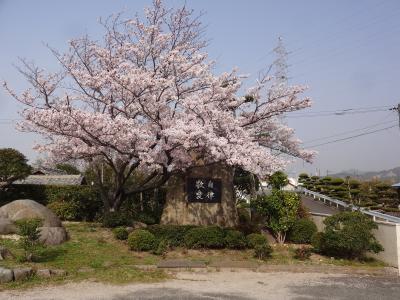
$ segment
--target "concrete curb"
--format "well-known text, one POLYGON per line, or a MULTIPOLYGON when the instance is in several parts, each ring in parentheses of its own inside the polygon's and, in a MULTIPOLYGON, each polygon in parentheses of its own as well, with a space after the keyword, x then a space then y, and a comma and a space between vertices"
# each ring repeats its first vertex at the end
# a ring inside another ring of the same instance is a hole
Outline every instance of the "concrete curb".
POLYGON ((348 267, 324 265, 319 266, 299 265, 260 265, 252 267, 234 265, 230 266, 226 264, 222 266, 206 265, 208 266, 198 265, 187 265, 179 264, 181 265, 168 266, 168 264, 161 264, 160 266, 156 265, 135 265, 134 267, 143 270, 155 270, 157 269, 175 273, 176 272, 183 272, 187 271, 196 272, 211 272, 226 271, 239 272, 245 270, 250 270, 254 272, 265 273, 310 273, 333 274, 358 275, 384 277, 394 277, 398 278, 398 270, 392 267, 376 268, 370 268, 348 267))

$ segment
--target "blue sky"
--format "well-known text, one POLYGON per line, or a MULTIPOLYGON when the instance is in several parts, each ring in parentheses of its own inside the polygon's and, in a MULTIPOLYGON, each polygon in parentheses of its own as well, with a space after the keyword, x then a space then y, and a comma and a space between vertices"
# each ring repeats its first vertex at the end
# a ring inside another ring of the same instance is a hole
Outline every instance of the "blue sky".
MULTIPOLYGON (((271 63, 274 58, 271 52, 277 42, 278 36, 282 36, 290 54, 288 58, 290 82, 309 85, 308 95, 312 97, 314 104, 308 111, 315 112, 365 107, 386 107, 400 103, 399 87, 400 83, 400 2, 387 0, 291 1, 270 1, 186 0, 187 5, 198 12, 204 11, 203 22, 206 26, 206 37, 210 39, 208 50, 211 58, 217 60, 216 72, 227 71, 237 66, 242 73, 256 75, 258 71, 271 63)), ((126 10, 128 14, 141 13, 144 6, 150 5, 150 1, 98 1, 43 1, 0 0, 0 80, 6 80, 18 90, 27 86, 13 66, 23 56, 50 70, 56 68, 56 62, 44 45, 46 43, 60 50, 65 49, 67 40, 86 34, 98 39, 103 32, 97 21, 99 17, 105 17, 115 12, 126 10)), ((400 166, 400 128, 393 128, 388 130, 350 140, 317 147, 319 154, 312 165, 297 162, 289 168, 289 172, 299 172, 304 170, 315 173, 318 168, 322 174, 348 169, 377 170, 400 166)), ((331 140, 382 128, 395 123, 396 113, 388 111, 343 116, 288 118, 287 123, 296 129, 297 135, 306 142, 314 139, 382 123, 380 126, 335 137, 331 140)), ((15 147, 33 160, 38 156, 31 148, 37 136, 16 131, 10 119, 16 119, 21 108, 4 90, 0 90, 0 147, 15 147)), ((183 1, 171 0, 166 2, 168 6, 179 6, 183 1)))

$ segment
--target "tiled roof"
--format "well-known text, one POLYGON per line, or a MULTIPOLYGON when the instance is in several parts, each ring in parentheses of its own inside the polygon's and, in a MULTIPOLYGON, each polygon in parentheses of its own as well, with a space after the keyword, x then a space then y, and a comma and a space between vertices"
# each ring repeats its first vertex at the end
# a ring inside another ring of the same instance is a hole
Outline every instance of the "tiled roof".
POLYGON ((67 175, 67 173, 65 171, 57 169, 44 167, 42 167, 40 168, 34 169, 32 173, 34 175, 67 175))
POLYGON ((19 181, 14 182, 14 184, 23 184, 44 185, 80 185, 85 184, 85 181, 84 176, 80 175, 29 175, 29 176, 22 180, 17 180, 19 181))

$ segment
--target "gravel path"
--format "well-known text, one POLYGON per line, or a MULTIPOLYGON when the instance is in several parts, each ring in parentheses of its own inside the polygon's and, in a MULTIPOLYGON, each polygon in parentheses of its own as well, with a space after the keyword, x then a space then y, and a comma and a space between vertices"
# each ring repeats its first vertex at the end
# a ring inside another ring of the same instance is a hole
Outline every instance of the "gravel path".
POLYGON ((138 299, 143 300, 158 299, 169 300, 192 299, 196 300, 211 299, 237 300, 260 299, 358 299, 366 300, 373 299, 399 299, 400 291, 400 278, 392 278, 346 275, 332 275, 309 273, 260 273, 249 271, 238 271, 234 272, 222 271, 220 272, 204 273, 182 272, 177 274, 176 279, 160 283, 150 284, 133 284, 121 286, 109 285, 92 282, 77 283, 51 287, 33 289, 25 291, 7 291, 0 294, 0 300, 23 299, 36 300, 63 299, 67 300, 84 299, 100 299, 125 300, 138 299))

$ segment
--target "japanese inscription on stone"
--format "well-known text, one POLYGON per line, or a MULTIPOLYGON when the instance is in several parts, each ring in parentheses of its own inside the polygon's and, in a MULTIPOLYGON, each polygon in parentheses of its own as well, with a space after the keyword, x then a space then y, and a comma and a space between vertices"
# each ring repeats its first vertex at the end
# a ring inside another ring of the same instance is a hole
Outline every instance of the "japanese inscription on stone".
POLYGON ((191 202, 216 203, 221 202, 221 180, 217 179, 207 178, 187 178, 187 189, 188 201, 191 202))

